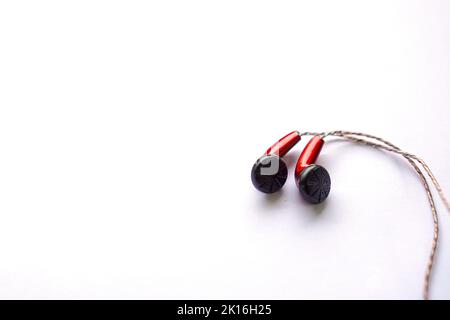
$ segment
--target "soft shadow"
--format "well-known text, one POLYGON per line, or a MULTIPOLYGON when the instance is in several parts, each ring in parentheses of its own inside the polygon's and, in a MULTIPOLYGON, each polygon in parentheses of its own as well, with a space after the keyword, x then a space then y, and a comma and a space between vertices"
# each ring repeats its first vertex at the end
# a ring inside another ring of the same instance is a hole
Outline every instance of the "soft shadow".
POLYGON ((283 187, 282 189, 274 193, 264 195, 264 200, 265 204, 269 206, 273 206, 277 203, 279 202, 282 197, 284 192, 283 187))
POLYGON ((291 170, 291 167, 295 166, 296 163, 300 155, 300 151, 291 151, 283 157, 289 169, 291 170))
POLYGON ((316 204, 312 204, 303 199, 303 198, 300 193, 298 193, 299 205, 307 209, 302 212, 303 214, 305 212, 315 218, 322 216, 323 212, 325 212, 326 207, 327 207, 330 200, 329 197, 322 202, 323 203, 316 204))

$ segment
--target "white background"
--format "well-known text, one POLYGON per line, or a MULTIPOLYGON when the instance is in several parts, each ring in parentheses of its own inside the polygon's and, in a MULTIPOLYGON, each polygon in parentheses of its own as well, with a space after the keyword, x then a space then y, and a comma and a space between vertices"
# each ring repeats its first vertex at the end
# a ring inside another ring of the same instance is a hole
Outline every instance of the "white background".
MULTIPOLYGON (((333 180, 330 196, 322 207, 307 205, 300 198, 293 182, 292 167, 306 139, 287 157, 291 173, 282 192, 268 197, 254 190, 249 175, 253 162, 275 141, 290 131, 356 130, 379 135, 420 156, 427 161, 445 189, 450 190, 449 162, 450 70, 450 1, 231 1, 4 1, 0 7, 0 298, 193 298, 276 299, 355 298, 420 299, 424 272, 432 238, 432 220, 425 194, 417 177, 404 160, 390 154, 345 142, 326 143, 318 162, 328 169, 333 180)), ((430 298, 450 298, 450 217, 436 197, 442 232, 430 298)))

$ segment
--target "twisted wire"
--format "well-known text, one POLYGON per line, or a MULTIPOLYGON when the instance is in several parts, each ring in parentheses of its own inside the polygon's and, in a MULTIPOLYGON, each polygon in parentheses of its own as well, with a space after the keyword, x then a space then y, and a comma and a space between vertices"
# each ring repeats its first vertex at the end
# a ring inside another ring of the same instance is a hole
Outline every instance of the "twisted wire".
MULTIPOLYGON (((381 147, 380 145, 371 145, 374 147, 379 147, 392 152, 397 153, 403 156, 408 159, 412 159, 420 163, 421 167, 422 166, 432 182, 447 210, 450 211, 450 205, 444 193, 442 188, 436 178, 427 164, 419 157, 413 154, 404 151, 397 147, 391 143, 383 139, 376 136, 358 132, 342 131, 333 131, 324 134, 326 135, 343 136, 354 135, 361 136, 377 140, 389 146, 390 148, 381 147)), ((359 141, 353 140, 357 142, 359 141)))
POLYGON ((418 162, 424 169, 431 180, 448 211, 450 211, 449 204, 436 178, 426 163, 420 158, 414 155, 404 151, 392 143, 382 138, 373 135, 357 132, 345 131, 340 130, 336 131, 324 132, 319 133, 311 132, 305 132, 300 135, 318 135, 324 138, 328 136, 337 136, 358 143, 396 153, 404 157, 410 164, 417 173, 426 192, 427 198, 431 209, 433 221, 433 236, 431 248, 427 263, 423 286, 423 297, 425 300, 429 300, 430 285, 430 281, 436 254, 439 236, 439 222, 435 203, 428 183, 425 176, 417 165, 414 160, 418 162), (377 140, 383 144, 376 143, 366 139, 365 138, 377 140))
MULTIPOLYGON (((436 209, 433 197, 428 183, 423 173, 410 156, 402 152, 398 153, 405 157, 417 173, 426 192, 427 198, 431 209, 433 221, 433 236, 430 253, 428 258, 425 275, 423 283, 423 300, 429 300, 430 280, 433 268, 438 243, 439 231, 439 223, 436 209)), ((351 134, 363 136, 377 140, 387 145, 396 150, 401 151, 397 146, 385 140, 375 136, 348 132, 340 132, 332 135, 342 136, 350 140, 370 146, 390 151, 390 149, 382 145, 371 142, 367 140, 353 137, 351 134)))

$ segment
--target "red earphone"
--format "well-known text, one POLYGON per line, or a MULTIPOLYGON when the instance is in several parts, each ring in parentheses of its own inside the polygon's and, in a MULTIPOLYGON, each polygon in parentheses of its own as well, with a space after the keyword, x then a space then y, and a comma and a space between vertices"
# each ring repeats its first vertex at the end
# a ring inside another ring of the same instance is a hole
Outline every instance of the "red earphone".
POLYGON ((251 175, 252 182, 256 189, 265 193, 273 193, 281 189, 287 180, 288 172, 286 163, 282 158, 301 139, 299 132, 293 131, 285 136, 275 143, 266 151, 264 155, 257 160, 252 168, 251 175))
POLYGON ((329 174, 325 168, 315 163, 325 142, 321 136, 314 136, 305 147, 300 156, 297 162, 295 170, 295 181, 298 188, 304 199, 311 203, 317 204, 323 201, 327 198, 330 191, 331 181, 329 174))

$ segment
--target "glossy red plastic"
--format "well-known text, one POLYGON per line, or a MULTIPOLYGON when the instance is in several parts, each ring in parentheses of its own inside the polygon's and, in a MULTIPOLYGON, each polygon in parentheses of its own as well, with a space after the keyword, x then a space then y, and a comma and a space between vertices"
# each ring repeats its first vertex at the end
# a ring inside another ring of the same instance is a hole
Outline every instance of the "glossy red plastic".
POLYGON ((301 154, 297 162, 295 170, 295 177, 298 178, 303 170, 304 169, 311 164, 315 163, 316 160, 319 155, 323 145, 325 141, 319 136, 314 136, 307 144, 301 154))
POLYGON ((267 155, 274 154, 279 156, 282 157, 287 154, 288 151, 299 142, 301 138, 298 131, 293 131, 282 138, 274 144, 266 151, 265 155, 267 155))

